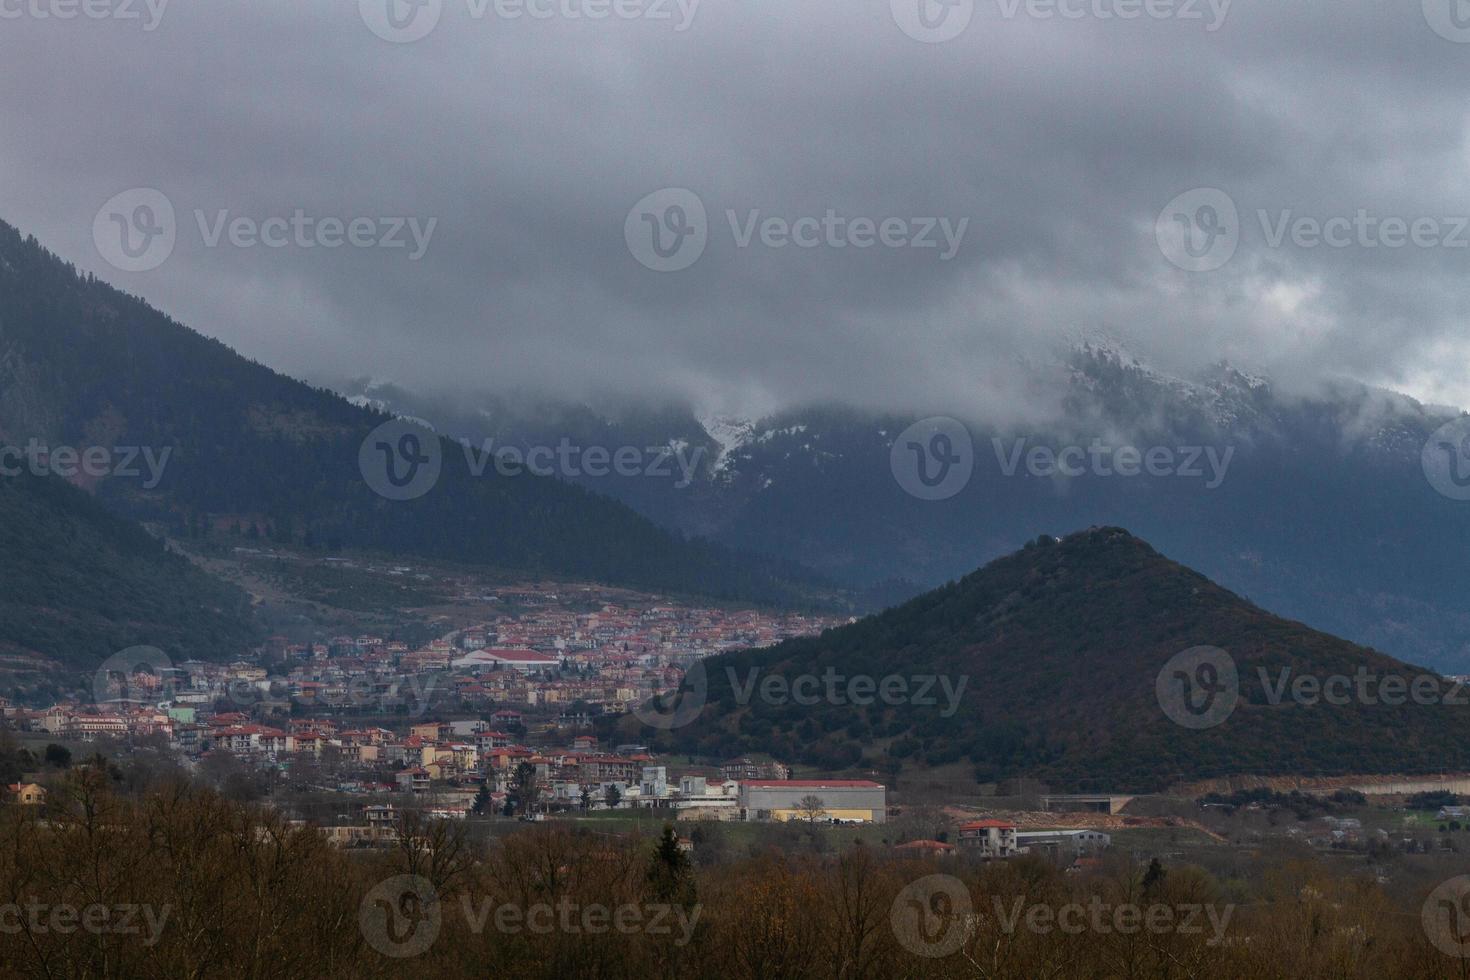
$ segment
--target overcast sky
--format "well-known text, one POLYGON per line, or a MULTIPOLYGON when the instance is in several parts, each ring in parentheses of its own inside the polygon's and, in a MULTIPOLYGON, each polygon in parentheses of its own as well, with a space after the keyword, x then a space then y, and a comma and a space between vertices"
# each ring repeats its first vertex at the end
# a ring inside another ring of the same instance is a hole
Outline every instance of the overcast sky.
POLYGON ((616 0, 529 0, 483 5, 477 0, 174 0, 159 13, 138 0, 85 0, 101 18, 57 19, 83 0, 0 0, 0 215, 58 252, 247 355, 298 376, 371 375, 438 390, 517 386, 570 397, 605 391, 693 397, 705 409, 756 411, 815 398, 972 412, 1008 403, 1016 359, 1076 334, 1109 333, 1168 370, 1220 358, 1291 380, 1346 375, 1439 402, 1470 405, 1470 168, 1466 139, 1470 36, 1450 15, 1451 1, 1059 0, 974 0, 616 0), (304 246, 347 237, 320 218, 359 219, 355 244, 304 246), (175 213, 165 236, 157 199, 135 189, 156 189, 175 213), (1301 217, 1329 224, 1329 245, 1301 217))

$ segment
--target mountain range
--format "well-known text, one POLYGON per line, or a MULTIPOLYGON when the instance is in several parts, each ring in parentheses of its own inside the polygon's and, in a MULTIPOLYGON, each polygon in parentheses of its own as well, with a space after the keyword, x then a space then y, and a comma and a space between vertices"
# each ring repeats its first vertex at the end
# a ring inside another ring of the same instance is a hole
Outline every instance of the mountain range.
POLYGON ((1053 362, 1020 366, 1052 411, 1025 425, 961 418, 970 440, 973 474, 955 496, 934 502, 906 493, 892 470, 893 443, 923 415, 902 416, 839 406, 796 407, 762 419, 702 415, 689 406, 601 405, 494 397, 424 397, 382 380, 336 381, 332 384, 357 401, 433 420, 441 431, 472 444, 523 445, 568 438, 597 444, 677 445, 701 456, 696 479, 686 485, 614 476, 573 479, 619 500, 670 529, 801 563, 852 589, 869 591, 871 609, 949 581, 1051 529, 1123 525, 1219 582, 1268 608, 1331 632, 1449 672, 1470 672, 1470 613, 1462 599, 1470 579, 1470 552, 1451 543, 1470 539, 1470 503, 1443 496, 1426 480, 1420 456, 1432 434, 1461 413, 1347 381, 1299 393, 1223 363, 1187 378, 1152 369, 1115 342, 1084 340, 1058 353, 1053 362), (1117 456, 1131 447, 1165 453, 1167 476, 1118 476, 1117 456), (1088 451, 1096 444, 1106 453, 1065 475, 1029 465, 1030 452, 1088 451))
MULTIPOLYGON (((1470 506, 1434 491, 1419 462, 1429 435, 1457 415, 1390 392, 1344 383, 1303 395, 1223 364, 1188 379, 1153 370, 1114 344, 1080 343, 1048 364, 1026 366, 1031 382, 1059 410, 1029 427, 959 420, 974 472, 948 499, 929 500, 905 490, 894 460, 916 418, 831 406, 791 409, 761 420, 702 415, 686 405, 631 400, 610 408, 544 398, 421 396, 381 381, 305 384, 245 358, 62 260, 0 222, 0 444, 141 451, 150 464, 141 474, 73 477, 114 515, 180 534, 203 527, 250 526, 267 538, 315 549, 360 548, 745 602, 880 609, 962 575, 1051 529, 1123 525, 1221 585, 1275 612, 1443 672, 1470 671, 1470 614, 1461 599, 1470 576, 1470 554, 1452 544, 1470 533, 1470 506), (442 472, 428 493, 411 500, 388 499, 364 476, 363 457, 377 428, 400 416, 424 420, 417 433, 442 454, 442 472), (496 449, 569 444, 658 453, 679 461, 658 474, 505 476, 483 462, 496 449), (1090 466, 1073 475, 1032 472, 1030 453, 1100 445, 1119 459, 1120 446, 1172 452, 1177 474, 1128 476, 1090 466), (1197 475, 1182 472, 1192 447, 1197 475)), ((36 651, 63 661, 69 656, 43 643, 36 651)))

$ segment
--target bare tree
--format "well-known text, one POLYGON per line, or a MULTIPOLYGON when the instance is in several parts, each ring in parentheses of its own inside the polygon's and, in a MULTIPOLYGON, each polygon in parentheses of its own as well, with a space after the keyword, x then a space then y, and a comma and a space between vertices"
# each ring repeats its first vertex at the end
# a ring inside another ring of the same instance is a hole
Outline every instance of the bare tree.
POLYGON ((813 794, 808 794, 800 799, 797 803, 797 810, 803 819, 811 825, 815 825, 818 821, 827 816, 824 800, 813 794))

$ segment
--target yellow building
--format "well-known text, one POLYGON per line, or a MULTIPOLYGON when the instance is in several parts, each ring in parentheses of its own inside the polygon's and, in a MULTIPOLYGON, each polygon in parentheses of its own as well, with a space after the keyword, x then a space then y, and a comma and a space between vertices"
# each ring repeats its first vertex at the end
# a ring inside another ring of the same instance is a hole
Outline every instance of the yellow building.
POLYGON ((12 784, 7 787, 11 795, 12 801, 21 805, 31 806, 44 804, 46 791, 40 784, 31 783, 29 784, 12 784))

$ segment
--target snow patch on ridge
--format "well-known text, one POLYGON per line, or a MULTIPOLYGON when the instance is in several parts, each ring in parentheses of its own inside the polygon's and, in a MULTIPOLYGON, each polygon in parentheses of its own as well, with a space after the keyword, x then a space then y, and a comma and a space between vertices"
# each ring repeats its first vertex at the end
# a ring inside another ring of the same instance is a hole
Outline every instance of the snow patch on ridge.
POLYGON ((718 415, 700 416, 697 420, 706 432, 719 446, 719 450, 710 467, 711 474, 722 472, 729 463, 730 455, 748 443, 753 436, 755 423, 751 420, 734 416, 718 415))

